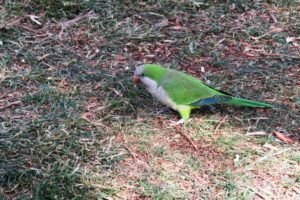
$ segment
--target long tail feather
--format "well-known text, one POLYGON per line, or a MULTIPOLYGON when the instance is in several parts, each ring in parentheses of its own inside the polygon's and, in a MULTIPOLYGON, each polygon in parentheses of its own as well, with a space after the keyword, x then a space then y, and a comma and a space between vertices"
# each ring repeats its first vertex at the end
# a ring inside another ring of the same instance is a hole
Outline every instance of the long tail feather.
POLYGON ((225 103, 227 104, 234 105, 247 106, 251 107, 268 108, 273 108, 273 106, 269 104, 263 102, 259 102, 245 99, 234 97, 229 101, 225 103))

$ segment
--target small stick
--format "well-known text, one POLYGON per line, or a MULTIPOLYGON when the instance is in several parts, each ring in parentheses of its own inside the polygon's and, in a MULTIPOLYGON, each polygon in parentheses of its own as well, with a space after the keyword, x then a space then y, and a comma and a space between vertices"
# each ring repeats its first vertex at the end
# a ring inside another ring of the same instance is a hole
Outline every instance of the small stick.
POLYGON ((248 132, 247 131, 246 136, 265 136, 268 134, 264 131, 255 131, 253 132, 248 132))
POLYGON ((61 23, 61 25, 65 28, 73 24, 75 24, 79 21, 86 18, 90 19, 92 18, 96 18, 96 14, 92 11, 89 12, 84 14, 82 14, 73 19, 69 20, 66 21, 61 23))
POLYGON ((7 95, 9 93, 6 93, 2 95, 1 94, 0 99, 1 99, 7 95))
POLYGON ((249 186, 249 190, 250 188, 256 195, 262 199, 266 199, 266 197, 265 197, 256 190, 257 189, 251 188, 249 186))
POLYGON ((131 155, 134 160, 136 160, 136 156, 135 156, 133 152, 132 154, 132 152, 127 146, 123 145, 123 147, 126 151, 127 149, 127 152, 131 155))
POLYGON ((270 16, 272 19, 274 24, 278 23, 278 21, 274 15, 272 14, 270 14, 270 16))
POLYGON ((228 117, 228 115, 226 115, 217 126, 214 132, 215 135, 218 131, 220 127, 224 122, 225 124, 225 122, 228 117))
POLYGON ((10 103, 2 107, 0 107, 0 110, 3 110, 10 107, 14 105, 17 105, 23 103, 20 101, 16 101, 11 103, 10 103))
POLYGON ((74 24, 75 24, 81 20, 87 18, 89 20, 93 18, 96 18, 96 14, 92 11, 89 12, 85 14, 80 15, 73 19, 60 23, 61 27, 61 30, 59 34, 59 37, 61 37, 65 29, 74 24))
POLYGON ((258 37, 250 37, 253 39, 257 42, 258 40, 264 37, 265 37, 270 34, 274 32, 276 33, 281 32, 285 29, 279 28, 275 28, 273 29, 272 29, 264 34, 258 37))
POLYGON ((281 54, 277 53, 273 53, 261 52, 261 55, 267 56, 282 57, 291 58, 296 59, 300 59, 300 56, 295 55, 281 54))
POLYGON ((191 144, 194 149, 194 150, 198 151, 198 148, 197 147, 192 141, 183 131, 176 127, 175 129, 176 129, 179 134, 185 138, 186 138, 187 141, 191 144))

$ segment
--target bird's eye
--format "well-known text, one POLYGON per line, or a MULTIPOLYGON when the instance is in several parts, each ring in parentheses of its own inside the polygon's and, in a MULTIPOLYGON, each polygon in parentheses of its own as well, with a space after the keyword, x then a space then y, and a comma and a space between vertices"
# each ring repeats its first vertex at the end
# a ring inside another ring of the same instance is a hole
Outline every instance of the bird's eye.
POLYGON ((142 73, 141 76, 144 77, 144 73, 142 73))

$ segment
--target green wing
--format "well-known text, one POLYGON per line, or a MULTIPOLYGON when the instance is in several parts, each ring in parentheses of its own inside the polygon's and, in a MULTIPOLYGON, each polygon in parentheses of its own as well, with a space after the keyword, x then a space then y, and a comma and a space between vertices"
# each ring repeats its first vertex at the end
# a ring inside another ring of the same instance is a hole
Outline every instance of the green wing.
POLYGON ((167 69, 166 68, 165 76, 160 84, 165 90, 171 99, 177 104, 181 105, 200 106, 214 104, 223 103, 233 105, 247 106, 251 107, 272 108, 273 106, 266 103, 249 100, 235 97, 225 92, 217 90, 203 83, 198 79, 192 76, 179 72, 167 69))
POLYGON ((171 99, 177 104, 189 105, 200 100, 201 99, 210 98, 216 96, 222 96, 226 95, 221 92, 214 89, 208 86, 203 83, 198 79, 192 76, 179 72, 167 69, 166 68, 165 76, 162 80, 161 85, 165 90, 171 99))

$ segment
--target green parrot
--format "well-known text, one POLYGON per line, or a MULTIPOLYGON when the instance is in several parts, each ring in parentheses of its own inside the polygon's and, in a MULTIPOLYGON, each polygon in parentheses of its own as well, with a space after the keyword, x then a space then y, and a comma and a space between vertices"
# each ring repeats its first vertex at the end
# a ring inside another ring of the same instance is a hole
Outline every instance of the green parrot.
POLYGON ((264 108, 272 108, 273 106, 269 104, 235 97, 227 93, 213 88, 205 84, 198 79, 190 75, 180 72, 162 67, 163 66, 152 64, 144 64, 136 68, 134 72, 133 81, 136 83, 142 82, 147 88, 150 94, 163 104, 164 104, 179 112, 182 119, 175 124, 179 124, 189 119, 191 110, 198 108, 205 105, 220 104, 224 104, 244 106, 264 108))

